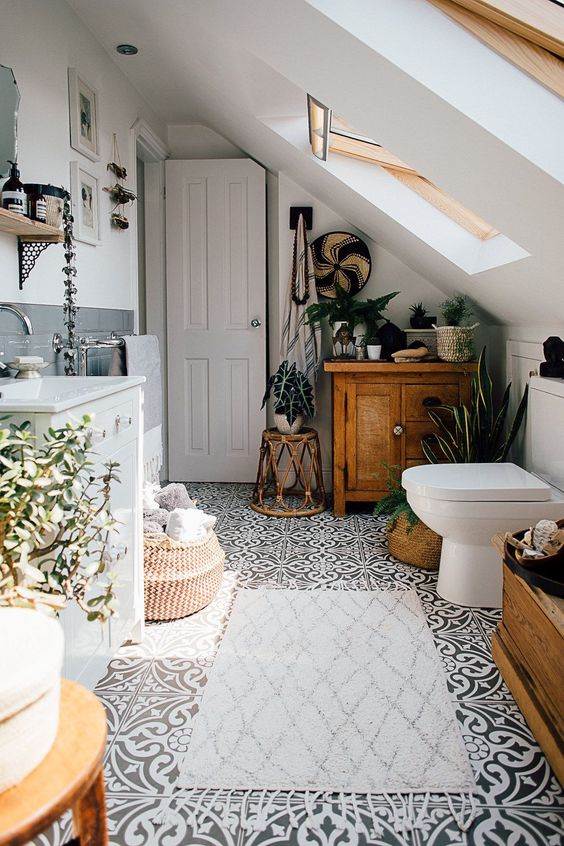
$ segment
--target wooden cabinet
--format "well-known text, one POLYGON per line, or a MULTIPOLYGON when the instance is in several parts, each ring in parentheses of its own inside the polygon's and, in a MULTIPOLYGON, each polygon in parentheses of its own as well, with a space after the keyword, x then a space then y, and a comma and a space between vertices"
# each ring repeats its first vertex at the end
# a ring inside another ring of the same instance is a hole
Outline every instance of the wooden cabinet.
MULTIPOLYGON (((492 638, 492 651, 495 662, 562 786, 564 786, 564 673, 562 662, 564 643, 564 599, 549 595, 538 588, 531 587, 504 563, 503 570, 503 604, 502 619, 492 638)), ((496 535, 492 542, 503 556, 503 536, 496 535)))
POLYGON ((323 367, 332 377, 333 417, 333 491, 334 513, 339 517, 345 513, 347 501, 376 501, 385 495, 387 474, 384 464, 397 465, 404 468, 425 462, 421 444, 422 438, 437 431, 428 414, 429 408, 443 404, 469 403, 472 374, 477 370, 475 362, 458 365, 439 362, 417 364, 327 360, 323 367))

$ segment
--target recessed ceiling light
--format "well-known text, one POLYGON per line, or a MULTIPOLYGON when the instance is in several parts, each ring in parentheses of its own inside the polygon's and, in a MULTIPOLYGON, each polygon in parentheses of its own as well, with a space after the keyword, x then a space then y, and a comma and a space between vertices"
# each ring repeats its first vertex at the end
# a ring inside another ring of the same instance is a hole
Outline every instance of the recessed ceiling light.
POLYGON ((138 49, 136 46, 129 44, 121 44, 116 47, 117 52, 123 55, 134 55, 138 53, 138 49))

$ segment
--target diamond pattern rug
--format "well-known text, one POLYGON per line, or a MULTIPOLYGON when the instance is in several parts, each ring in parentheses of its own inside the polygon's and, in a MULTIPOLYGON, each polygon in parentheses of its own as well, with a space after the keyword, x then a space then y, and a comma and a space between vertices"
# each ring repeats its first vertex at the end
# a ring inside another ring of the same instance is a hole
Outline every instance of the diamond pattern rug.
POLYGON ((261 588, 239 591, 195 721, 190 745, 181 769, 179 786, 190 788, 340 792, 351 794, 472 793, 475 783, 449 696, 445 677, 416 591, 306 591, 261 588))

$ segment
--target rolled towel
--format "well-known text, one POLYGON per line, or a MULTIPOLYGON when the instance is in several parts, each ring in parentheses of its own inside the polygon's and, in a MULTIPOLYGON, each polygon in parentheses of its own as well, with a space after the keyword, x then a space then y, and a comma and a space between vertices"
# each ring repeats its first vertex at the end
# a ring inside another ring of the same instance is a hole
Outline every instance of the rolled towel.
POLYGON ((144 519, 148 519, 158 524, 163 528, 164 528, 167 522, 169 516, 169 512, 165 509, 152 509, 148 510, 143 510, 143 515, 144 519))
POLYGON ((206 540, 208 530, 214 527, 216 522, 216 517, 207 514, 195 508, 187 509, 177 508, 170 512, 166 528, 166 533, 174 540, 186 543, 206 540))
POLYGON ((154 495, 159 507, 171 512, 175 509, 190 509, 195 508, 195 504, 190 497, 184 485, 180 483, 171 483, 154 495))

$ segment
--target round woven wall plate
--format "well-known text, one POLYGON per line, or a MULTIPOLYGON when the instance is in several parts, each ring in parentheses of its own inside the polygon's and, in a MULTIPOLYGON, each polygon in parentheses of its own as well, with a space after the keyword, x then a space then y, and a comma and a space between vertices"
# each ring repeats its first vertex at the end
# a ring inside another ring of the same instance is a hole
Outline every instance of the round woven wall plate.
POLYGON ((328 298, 336 298, 336 284, 352 295, 359 292, 367 282, 371 271, 371 258, 367 245, 354 234, 343 232, 331 232, 318 237, 311 245, 316 283, 317 293, 328 298))

